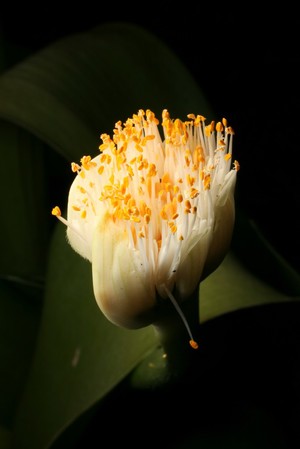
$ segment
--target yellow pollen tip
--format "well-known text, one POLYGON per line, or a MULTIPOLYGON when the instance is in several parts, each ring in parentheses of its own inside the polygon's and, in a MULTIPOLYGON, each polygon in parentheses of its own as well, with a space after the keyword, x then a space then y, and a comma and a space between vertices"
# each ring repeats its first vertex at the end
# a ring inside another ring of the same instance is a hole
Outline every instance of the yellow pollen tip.
POLYGON ((74 173, 79 171, 80 170, 80 166, 77 164, 73 162, 71 164, 71 169, 74 173))
POLYGON ((199 347, 197 342, 196 341, 191 339, 189 342, 190 346, 194 349, 198 349, 198 347, 199 347))
POLYGON ((52 215, 57 216, 57 217, 61 216, 61 211, 59 207, 57 206, 55 206, 52 210, 52 215))
POLYGON ((236 159, 234 162, 234 164, 235 170, 238 171, 240 170, 240 165, 236 159))

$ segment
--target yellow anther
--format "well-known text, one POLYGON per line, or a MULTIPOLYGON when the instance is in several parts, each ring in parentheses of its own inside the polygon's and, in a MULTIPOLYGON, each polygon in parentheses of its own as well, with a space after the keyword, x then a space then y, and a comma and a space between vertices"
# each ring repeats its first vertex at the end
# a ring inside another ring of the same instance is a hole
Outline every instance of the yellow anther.
POLYGON ((133 177, 134 175, 134 173, 132 167, 128 164, 126 164, 127 171, 130 176, 133 177))
POLYGON ((130 196, 127 201, 127 204, 128 208, 132 208, 136 206, 136 202, 135 198, 134 198, 131 196, 130 196))
POLYGON ((191 339, 189 342, 190 346, 194 349, 198 349, 198 347, 199 347, 197 342, 196 341, 191 339))
POLYGON ((152 163, 152 164, 149 165, 148 176, 151 176, 149 177, 155 176, 157 172, 156 165, 152 163))
POLYGON ((84 210, 82 211, 80 217, 81 215, 81 218, 85 219, 87 214, 86 211, 87 210, 84 210))
POLYGON ((136 150, 142 153, 143 151, 143 149, 141 145, 137 144, 136 143, 135 148, 136 150))
POLYGON ((81 161, 82 166, 87 170, 89 170, 91 166, 91 156, 83 156, 80 161, 81 161))
POLYGON ((52 210, 52 215, 57 216, 57 217, 61 216, 61 211, 59 207, 57 206, 55 206, 52 210))
POLYGON ((145 146, 148 140, 149 141, 154 140, 155 138, 155 136, 153 135, 148 135, 144 137, 141 142, 141 145, 145 146))
POLYGON ((230 153, 226 153, 224 156, 224 158, 227 162, 230 158, 231 160, 231 156, 232 157, 230 153))
POLYGON ((186 154, 185 157, 185 162, 187 167, 189 167, 190 163, 190 159, 186 154))
POLYGON ((136 135, 132 135, 131 138, 134 143, 140 144, 141 142, 140 138, 138 138, 140 137, 136 135))
POLYGON ((80 207, 73 205, 72 208, 74 211, 80 211, 81 210, 80 207))
POLYGON ((205 122, 206 118, 205 117, 201 115, 197 115, 197 119, 195 119, 200 121, 198 122, 205 122))
POLYGON ((189 186, 193 186, 193 185, 195 181, 195 177, 193 177, 189 174, 187 174, 187 182, 189 186))
POLYGON ((183 196, 180 192, 180 194, 178 194, 177 199, 178 203, 182 203, 183 201, 183 196))
POLYGON ((160 215, 163 220, 167 220, 168 218, 168 216, 166 212, 165 207, 163 207, 160 212, 160 215))
POLYGON ((175 234, 177 230, 177 227, 173 221, 171 222, 169 222, 168 225, 172 233, 175 234))
POLYGON ((210 186, 211 178, 210 174, 208 174, 204 176, 204 189, 206 190, 210 189, 210 186))
POLYGON ((193 114, 188 114, 187 117, 192 120, 195 120, 196 118, 197 117, 193 114))
POLYGON ((185 203, 185 207, 190 210, 191 208, 191 204, 189 200, 186 200, 185 203))
POLYGON ((236 159, 234 162, 234 166, 236 171, 239 171, 240 167, 240 165, 238 161, 236 159))
POLYGON ((71 165, 71 169, 74 173, 79 171, 80 170, 80 166, 78 164, 74 162, 72 162, 71 165))
POLYGON ((205 128, 205 134, 208 138, 209 137, 212 131, 211 129, 211 125, 206 125, 205 128))
POLYGON ((108 144, 106 142, 104 145, 104 143, 100 145, 99 146, 99 150, 102 151, 106 150, 108 148, 108 144))
POLYGON ((216 125, 216 131, 219 132, 223 132, 224 128, 222 123, 220 122, 219 121, 216 125))
POLYGON ((192 188, 190 192, 190 198, 192 199, 196 198, 199 194, 199 192, 196 188, 192 188))

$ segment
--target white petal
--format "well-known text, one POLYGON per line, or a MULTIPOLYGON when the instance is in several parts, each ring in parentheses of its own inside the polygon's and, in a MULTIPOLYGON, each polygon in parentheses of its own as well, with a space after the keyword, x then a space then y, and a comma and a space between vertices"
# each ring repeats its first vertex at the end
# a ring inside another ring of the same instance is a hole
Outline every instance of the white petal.
POLYGON ((223 260, 229 250, 231 242, 235 219, 235 209, 234 192, 236 181, 236 171, 232 171, 227 175, 224 186, 223 186, 215 206, 215 218, 212 238, 207 257, 203 274, 202 280, 217 268, 223 260))
POLYGON ((137 250, 129 248, 128 238, 125 229, 116 225, 110 220, 104 217, 98 224, 93 238, 92 259, 92 268, 94 295, 99 306, 104 315, 112 322, 117 325, 127 328, 137 328, 152 324, 156 305, 156 297, 153 280, 146 271, 139 253, 137 250))
POLYGON ((191 241, 191 247, 186 254, 186 255, 181 261, 176 274, 176 290, 179 292, 179 296, 182 301, 190 297, 197 287, 201 279, 204 266, 206 262, 212 235, 212 227, 206 225, 201 233, 197 234, 195 237, 195 242, 191 241))

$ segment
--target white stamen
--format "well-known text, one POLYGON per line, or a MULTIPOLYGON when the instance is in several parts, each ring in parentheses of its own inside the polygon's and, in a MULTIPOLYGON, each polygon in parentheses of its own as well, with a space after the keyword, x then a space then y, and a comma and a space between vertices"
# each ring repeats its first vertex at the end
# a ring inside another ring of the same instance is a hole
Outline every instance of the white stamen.
POLYGON ((174 296, 166 286, 167 285, 161 285, 162 289, 165 290, 166 293, 182 320, 184 325, 185 326, 190 338, 190 345, 194 348, 196 349, 198 346, 192 334, 191 330, 187 321, 181 309, 174 296))

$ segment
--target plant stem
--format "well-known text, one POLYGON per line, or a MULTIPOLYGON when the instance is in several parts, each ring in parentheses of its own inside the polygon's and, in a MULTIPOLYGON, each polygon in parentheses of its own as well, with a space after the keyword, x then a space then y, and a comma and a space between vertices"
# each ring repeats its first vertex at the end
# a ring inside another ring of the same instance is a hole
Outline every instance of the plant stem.
MULTIPOLYGON (((134 371, 130 380, 133 386, 141 388, 155 388, 165 386, 179 381, 192 367, 194 363, 199 360, 198 351, 192 348, 189 343, 190 338, 181 316, 171 302, 163 305, 161 310, 160 319, 153 324, 154 331, 157 336, 157 347, 134 371)), ((201 344, 199 340, 199 292, 198 288, 189 299, 180 304, 181 310, 189 325, 194 340, 201 344)))

